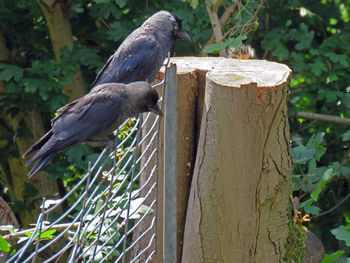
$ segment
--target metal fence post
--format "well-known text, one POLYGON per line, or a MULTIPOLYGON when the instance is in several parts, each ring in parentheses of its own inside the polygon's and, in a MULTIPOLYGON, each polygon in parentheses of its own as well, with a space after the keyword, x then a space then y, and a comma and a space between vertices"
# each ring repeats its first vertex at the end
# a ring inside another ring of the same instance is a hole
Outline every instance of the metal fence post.
POLYGON ((164 143, 164 187, 163 230, 163 263, 177 263, 177 181, 177 122, 178 118, 177 107, 177 82, 176 65, 171 63, 166 72, 165 95, 164 143))

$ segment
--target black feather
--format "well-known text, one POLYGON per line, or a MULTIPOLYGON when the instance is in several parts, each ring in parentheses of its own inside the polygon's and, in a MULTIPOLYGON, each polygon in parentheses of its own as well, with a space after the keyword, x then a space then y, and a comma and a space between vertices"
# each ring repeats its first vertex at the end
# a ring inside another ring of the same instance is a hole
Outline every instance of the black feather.
MULTIPOLYGON (((28 149, 22 156, 22 158, 26 157, 27 156, 33 152, 34 152, 38 150, 49 140, 52 135, 52 131, 51 130, 45 134, 42 138, 28 149)), ((26 165, 27 167, 27 164, 26 165)))
POLYGON ((123 42, 116 51, 109 59, 97 76, 92 86, 93 88, 104 83, 129 83, 137 81, 146 81, 150 83, 153 81, 163 64, 174 41, 179 38, 176 33, 180 31, 185 40, 189 39, 187 33, 183 31, 181 20, 171 13, 164 11, 159 11, 144 22, 142 26, 133 31, 123 42))
POLYGON ((85 142, 93 140, 105 140, 125 119, 150 110, 157 112, 158 93, 146 82, 135 82, 130 84, 105 84, 98 86, 92 91, 86 95, 60 109, 61 113, 52 121, 52 129, 47 133, 22 156, 26 156, 31 153, 35 152, 33 156, 27 161, 26 166, 38 160, 30 172, 29 176, 33 175, 46 165, 53 157, 55 153, 79 142, 85 142))
POLYGON ((33 167, 30 171, 28 175, 29 179, 30 178, 35 174, 42 168, 47 165, 48 162, 54 157, 55 153, 56 152, 53 152, 47 155, 42 157, 33 167))

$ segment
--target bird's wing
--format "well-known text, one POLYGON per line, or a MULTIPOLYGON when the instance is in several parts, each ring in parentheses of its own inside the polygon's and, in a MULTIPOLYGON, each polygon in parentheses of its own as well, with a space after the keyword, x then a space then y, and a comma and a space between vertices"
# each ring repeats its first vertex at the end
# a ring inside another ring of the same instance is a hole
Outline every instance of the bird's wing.
POLYGON ((116 90, 106 88, 102 91, 84 97, 76 103, 72 105, 59 116, 57 118, 54 123, 52 128, 54 135, 59 137, 71 143, 81 142, 86 140, 103 129, 109 128, 120 114, 123 103, 127 103, 126 97, 122 89, 116 90), (118 96, 115 95, 117 91, 118 96))
POLYGON ((76 100, 60 108, 56 111, 58 114, 58 115, 54 117, 51 121, 51 125, 53 125, 56 120, 63 114, 66 112, 77 103, 79 99, 76 100))
POLYGON ((127 103, 127 99, 122 89, 113 90, 106 88, 101 91, 92 95, 85 96, 79 99, 74 104, 68 104, 64 111, 60 115, 56 117, 52 125, 52 134, 49 140, 28 160, 26 166, 38 159, 61 150, 76 143, 83 142, 87 140, 91 137, 111 127, 116 121, 119 116, 120 118, 123 103, 127 103), (119 96, 114 96, 116 92, 119 96))
POLYGON ((136 81, 146 81, 145 76, 146 72, 150 70, 149 67, 155 66, 159 54, 161 50, 159 44, 155 39, 143 37, 135 38, 127 39, 117 51, 114 55, 110 57, 106 64, 98 74, 92 86, 94 87, 104 83, 128 83, 136 81))

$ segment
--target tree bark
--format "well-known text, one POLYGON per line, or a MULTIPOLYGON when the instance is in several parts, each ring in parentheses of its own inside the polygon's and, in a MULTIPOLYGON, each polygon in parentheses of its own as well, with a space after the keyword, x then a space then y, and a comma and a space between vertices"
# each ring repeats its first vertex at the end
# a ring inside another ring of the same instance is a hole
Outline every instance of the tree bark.
MULTIPOLYGON (((69 19, 69 1, 65 0, 38 0, 38 2, 41 7, 48 25, 51 40, 53 49, 55 56, 57 62, 60 63, 61 49, 66 46, 71 50, 73 49, 73 39, 71 27, 69 19)), ((77 69, 71 83, 64 86, 64 93, 68 96, 70 101, 74 100, 84 95, 86 91, 81 69, 77 69)))
POLYGON ((284 245, 288 235, 291 206, 289 199, 291 182, 290 175, 292 167, 289 152, 289 126, 287 116, 287 103, 288 87, 287 82, 291 72, 287 66, 266 61, 252 60, 246 61, 221 58, 177 58, 172 61, 176 63, 180 72, 197 70, 206 71, 204 100, 196 159, 187 211, 184 239, 182 262, 232 262, 233 258, 235 262, 282 262, 285 250, 284 245))

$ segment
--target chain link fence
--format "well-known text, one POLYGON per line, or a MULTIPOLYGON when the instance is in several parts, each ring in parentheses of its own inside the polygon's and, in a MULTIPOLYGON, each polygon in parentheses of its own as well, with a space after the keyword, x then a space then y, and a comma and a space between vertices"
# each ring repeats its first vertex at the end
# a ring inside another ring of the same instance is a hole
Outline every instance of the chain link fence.
MULTIPOLYGON (((108 145, 104 148, 94 163, 89 163, 87 172, 83 177, 65 196, 58 200, 47 200, 43 199, 40 213, 34 228, 16 232, 7 236, 7 240, 16 240, 22 246, 5 262, 149 262, 157 250, 156 244, 157 234, 157 199, 158 183, 158 158, 160 126, 160 117, 150 112, 125 121, 115 133, 115 142, 112 150, 108 145)), ((164 171, 169 171, 170 176, 177 172, 172 168, 171 159, 172 151, 176 151, 176 140, 173 139, 176 132, 175 116, 176 106, 176 68, 170 71, 167 64, 163 81, 153 86, 160 91, 160 107, 163 108, 163 96, 165 89, 172 90, 169 94, 172 98, 173 109, 167 109, 164 118, 165 125, 164 138, 169 141, 164 143, 165 147, 164 162, 164 171)), ((171 258, 176 255, 176 187, 173 175, 170 180, 165 178, 165 184, 169 183, 172 187, 164 191, 166 195, 174 198, 164 198, 164 205, 168 208, 164 212, 165 221, 169 218, 169 226, 164 226, 164 235, 168 235, 163 240, 164 253, 163 258, 168 262, 173 262, 171 258)))

